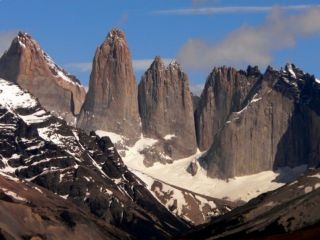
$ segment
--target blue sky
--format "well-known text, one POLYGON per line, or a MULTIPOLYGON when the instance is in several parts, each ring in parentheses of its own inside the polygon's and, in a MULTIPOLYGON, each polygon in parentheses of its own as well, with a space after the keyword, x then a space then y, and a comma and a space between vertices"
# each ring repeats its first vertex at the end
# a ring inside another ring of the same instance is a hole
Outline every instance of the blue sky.
POLYGON ((276 0, 245 0, 241 1, 227 0, 125 0, 118 1, 100 0, 49 0, 45 1, 35 0, 0 0, 0 53, 5 49, 18 30, 26 31, 36 39, 47 53, 59 64, 78 77, 84 85, 88 84, 91 63, 96 48, 104 39, 110 29, 118 27, 125 31, 135 68, 137 81, 150 62, 155 56, 159 55, 167 61, 177 57, 183 68, 188 74, 193 88, 197 85, 202 85, 213 66, 229 65, 244 69, 249 64, 258 64, 263 71, 268 64, 278 68, 288 62, 294 62, 299 67, 310 73, 320 76, 320 65, 318 60, 320 53, 320 18, 319 1, 276 0))

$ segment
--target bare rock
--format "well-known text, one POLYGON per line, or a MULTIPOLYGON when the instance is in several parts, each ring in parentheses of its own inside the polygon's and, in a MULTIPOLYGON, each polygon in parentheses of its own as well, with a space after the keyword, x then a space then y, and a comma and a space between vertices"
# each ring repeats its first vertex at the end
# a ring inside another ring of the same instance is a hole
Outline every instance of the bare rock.
POLYGON ((253 85, 261 78, 261 74, 257 68, 258 67, 249 67, 247 72, 241 70, 239 71, 233 68, 222 67, 220 68, 214 68, 208 77, 195 112, 195 119, 198 148, 203 151, 208 149, 213 142, 215 134, 219 131, 229 116, 230 112, 239 110, 245 102, 248 94, 253 85))
POLYGON ((195 176, 196 175, 198 170, 198 166, 196 161, 192 161, 191 163, 190 161, 189 167, 188 165, 187 172, 188 172, 193 176, 195 176))
POLYGON ((281 167, 295 167, 304 164, 311 166, 316 166, 319 161, 319 147, 320 143, 319 120, 320 86, 313 77, 295 68, 292 69, 293 74, 288 71, 281 72, 268 68, 261 83, 258 83, 259 87, 255 86, 256 91, 249 99, 248 103, 239 111, 233 111, 223 125, 220 131, 216 134, 214 142, 205 158, 208 166, 208 175, 214 177, 228 178, 232 177, 258 173, 262 171, 271 170, 275 170, 281 167))
POLYGON ((90 79, 89 88, 78 122, 78 126, 86 131, 97 130, 103 130, 117 133, 132 139, 136 138, 140 135, 141 131, 137 97, 137 88, 134 75, 129 48, 128 48, 124 32, 114 28, 108 35, 104 42, 97 48, 93 62, 93 66, 90 79))
POLYGON ((75 117, 79 112, 84 101, 86 92, 84 88, 76 78, 68 73, 54 62, 50 56, 42 50, 37 42, 27 33, 19 32, 18 36, 14 38, 9 49, 4 53, 0 60, 0 77, 19 84, 22 88, 26 89, 39 99, 40 103, 48 110, 53 112, 57 115, 61 116, 70 123, 75 124, 75 117))
POLYGON ((139 87, 139 108, 142 124, 143 134, 149 137, 155 138, 162 142, 162 150, 173 159, 189 156, 195 152, 197 147, 195 135, 193 111, 193 105, 189 87, 189 81, 187 75, 181 70, 180 66, 177 62, 173 61, 166 67, 160 57, 156 57, 154 61, 142 77, 139 87))

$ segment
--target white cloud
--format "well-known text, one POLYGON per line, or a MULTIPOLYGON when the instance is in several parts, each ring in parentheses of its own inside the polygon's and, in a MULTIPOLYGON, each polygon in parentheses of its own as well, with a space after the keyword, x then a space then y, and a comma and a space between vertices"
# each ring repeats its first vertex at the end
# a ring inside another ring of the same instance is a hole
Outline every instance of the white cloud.
POLYGON ((4 31, 0 32, 0 56, 8 49, 14 37, 17 36, 18 31, 12 30, 10 31, 4 31))
POLYGON ((207 70, 218 65, 225 65, 242 66, 250 64, 258 65, 263 67, 271 63, 273 59, 273 54, 277 51, 282 49, 294 47, 297 39, 309 36, 313 34, 320 33, 320 6, 300 13, 294 14, 285 14, 278 8, 273 9, 262 25, 253 27, 245 25, 230 33, 225 39, 220 42, 208 42, 203 39, 189 39, 180 50, 178 55, 178 59, 185 68, 199 70, 203 69, 207 70))
MULTIPOLYGON (((230 6, 224 7, 226 6, 222 7, 208 7, 198 8, 196 7, 192 8, 176 9, 160 10, 154 11, 150 14, 159 15, 197 15, 218 14, 224 14, 241 13, 245 13, 266 12, 270 11, 275 7, 273 6, 230 6)), ((320 5, 286 5, 284 6, 278 6, 279 9, 284 10, 301 10, 308 9, 316 7, 319 7, 320 5)))

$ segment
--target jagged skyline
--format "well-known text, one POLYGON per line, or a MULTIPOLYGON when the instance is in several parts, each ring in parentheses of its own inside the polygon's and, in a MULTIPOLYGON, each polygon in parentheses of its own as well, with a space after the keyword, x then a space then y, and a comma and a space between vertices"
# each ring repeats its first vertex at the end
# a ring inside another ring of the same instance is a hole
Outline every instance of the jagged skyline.
POLYGON ((264 72, 265 65, 271 64, 276 67, 281 67, 287 62, 293 62, 298 66, 315 75, 320 75, 317 64, 316 58, 320 51, 318 47, 320 27, 317 21, 320 17, 317 0, 299 1, 251 1, 218 0, 169 1, 155 1, 151 2, 143 1, 113 3, 111 8, 109 2, 90 4, 83 1, 72 2, 54 1, 44 4, 40 4, 35 1, 9 1, 5 0, 0 2, 0 7, 2 11, 0 18, 2 25, 0 29, 0 54, 4 51, 14 35, 20 30, 27 31, 38 40, 43 47, 55 60, 69 71, 79 77, 84 86, 88 84, 92 61, 96 47, 100 44, 113 27, 119 27, 125 31, 132 57, 136 75, 136 79, 139 83, 142 74, 148 67, 156 55, 160 55, 168 64, 171 59, 178 57, 184 70, 188 73, 193 91, 203 85, 205 80, 213 66, 229 65, 244 69, 249 64, 258 64, 264 72), (242 48, 237 51, 238 45, 242 48), (283 34, 277 34, 279 30, 283 34))

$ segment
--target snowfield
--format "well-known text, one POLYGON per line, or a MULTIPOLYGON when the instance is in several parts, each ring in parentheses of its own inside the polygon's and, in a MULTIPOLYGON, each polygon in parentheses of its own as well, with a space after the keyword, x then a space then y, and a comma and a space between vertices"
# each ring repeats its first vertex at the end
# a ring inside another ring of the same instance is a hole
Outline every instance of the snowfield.
MULTIPOLYGON (((291 181, 302 174, 306 170, 306 166, 301 166, 293 169, 289 168, 280 169, 278 172, 266 171, 251 175, 224 180, 207 177, 206 170, 204 169, 198 164, 198 172, 194 177, 186 171, 190 163, 196 160, 205 153, 198 150, 195 154, 187 158, 174 161, 172 164, 166 164, 156 163, 151 167, 146 167, 143 163, 144 155, 140 153, 142 150, 151 146, 158 141, 155 139, 146 138, 142 137, 137 141, 133 147, 127 147, 123 160, 130 170, 140 178, 148 185, 150 185, 150 177, 157 180, 200 194, 211 197, 233 201, 241 200, 242 201, 247 201, 265 192, 273 190, 282 186, 287 182, 291 181), (278 181, 279 177, 282 181, 278 181)), ((118 134, 100 131, 96 131, 99 136, 109 136, 114 143, 121 141, 124 138, 118 134)))

